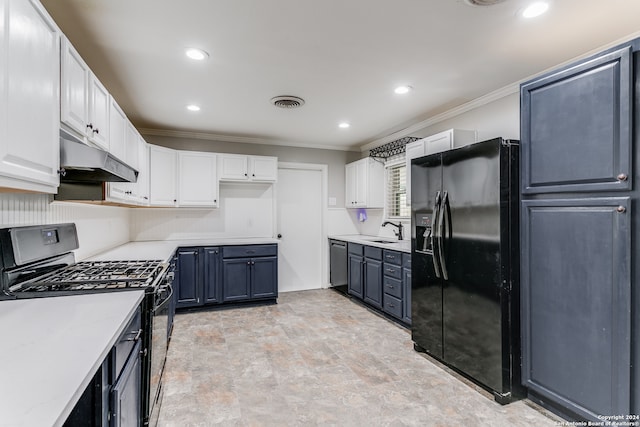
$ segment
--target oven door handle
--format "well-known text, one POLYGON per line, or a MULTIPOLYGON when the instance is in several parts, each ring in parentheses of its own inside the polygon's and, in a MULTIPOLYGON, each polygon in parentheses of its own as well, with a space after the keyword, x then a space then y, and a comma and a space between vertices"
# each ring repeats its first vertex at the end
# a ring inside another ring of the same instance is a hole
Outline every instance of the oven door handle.
POLYGON ((133 333, 135 332, 137 334, 132 338, 128 338, 125 340, 130 341, 134 341, 134 342, 139 340, 142 334, 143 330, 144 329, 140 329, 136 331, 132 331, 130 332, 133 333))
POLYGON ((167 296, 160 301, 154 308, 154 312, 159 310, 163 308, 171 299, 174 293, 174 290, 171 284, 167 284, 161 291, 162 292, 168 288, 168 292, 167 296))

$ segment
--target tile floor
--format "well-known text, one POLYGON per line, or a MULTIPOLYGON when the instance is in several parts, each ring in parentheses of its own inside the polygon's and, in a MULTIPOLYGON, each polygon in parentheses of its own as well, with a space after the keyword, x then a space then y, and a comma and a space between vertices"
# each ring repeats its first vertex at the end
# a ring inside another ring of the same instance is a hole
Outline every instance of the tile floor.
POLYGON ((316 290, 281 294, 276 305, 185 313, 177 315, 165 371, 165 394, 160 416, 160 426, 361 426, 557 426, 559 419, 527 401, 519 401, 506 406, 497 405, 488 395, 425 356, 414 351, 409 332, 332 290, 316 290))

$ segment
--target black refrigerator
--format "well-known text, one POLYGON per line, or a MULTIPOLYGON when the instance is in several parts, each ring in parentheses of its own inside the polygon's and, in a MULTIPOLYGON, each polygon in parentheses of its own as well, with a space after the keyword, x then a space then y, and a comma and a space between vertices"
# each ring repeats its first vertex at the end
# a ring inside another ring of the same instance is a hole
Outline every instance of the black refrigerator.
POLYGON ((519 142, 498 138, 411 160, 412 222, 412 335, 415 349, 429 354, 493 393, 497 402, 504 404, 525 396, 520 381, 521 372, 519 302, 519 214, 519 142))

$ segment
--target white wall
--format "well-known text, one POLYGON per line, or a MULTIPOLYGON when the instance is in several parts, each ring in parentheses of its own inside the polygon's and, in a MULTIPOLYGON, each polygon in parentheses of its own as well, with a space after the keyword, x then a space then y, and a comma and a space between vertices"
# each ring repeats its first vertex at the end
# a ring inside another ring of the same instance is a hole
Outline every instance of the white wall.
POLYGON ((0 195, 0 228, 15 226, 74 222, 77 226, 80 248, 75 252, 78 261, 129 241, 129 213, 127 208, 59 202, 50 203, 50 196, 45 194, 4 193, 0 195))
POLYGON ((329 236, 334 235, 343 235, 360 234, 360 231, 353 215, 351 215, 350 209, 342 208, 329 208, 327 211, 327 233, 329 236))
POLYGON ((225 183, 220 183, 219 209, 186 209, 182 208, 154 209, 131 209, 131 240, 135 241, 238 237, 274 237, 274 213, 275 205, 273 184, 225 183))

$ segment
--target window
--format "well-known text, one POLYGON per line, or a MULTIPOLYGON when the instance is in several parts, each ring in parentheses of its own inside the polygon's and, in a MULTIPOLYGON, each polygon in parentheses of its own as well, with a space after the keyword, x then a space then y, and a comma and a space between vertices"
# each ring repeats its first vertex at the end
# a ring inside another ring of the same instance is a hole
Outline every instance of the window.
POLYGON ((410 209, 406 203, 407 199, 406 188, 406 164, 403 162, 393 164, 386 167, 386 216, 389 218, 396 218, 401 217, 408 218, 410 215, 410 209))

